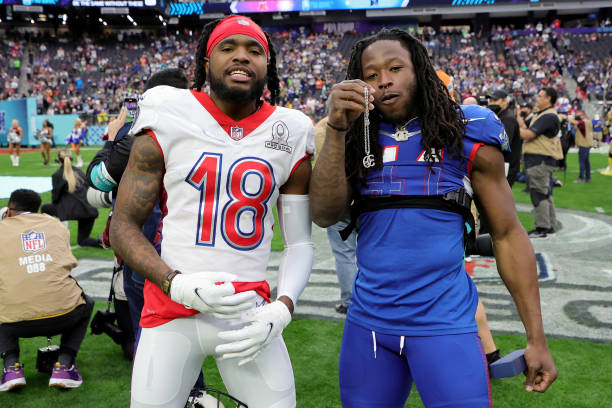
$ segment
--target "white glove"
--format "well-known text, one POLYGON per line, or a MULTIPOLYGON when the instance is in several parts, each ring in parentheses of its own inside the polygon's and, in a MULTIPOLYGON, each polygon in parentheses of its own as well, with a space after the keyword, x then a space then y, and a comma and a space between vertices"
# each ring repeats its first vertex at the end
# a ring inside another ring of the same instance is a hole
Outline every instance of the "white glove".
POLYGON ((291 315, 286 305, 278 300, 271 303, 254 309, 247 312, 242 315, 242 320, 251 323, 241 329, 221 332, 217 335, 223 340, 229 341, 227 343, 218 345, 215 350, 223 359, 232 358, 242 358, 238 364, 240 366, 256 358, 266 345, 278 336, 280 336, 283 330, 291 322, 291 315))
POLYGON ((253 307, 257 293, 252 290, 235 294, 235 288, 230 282, 235 281, 237 277, 235 275, 223 272, 201 272, 192 274, 178 274, 172 279, 170 290, 171 299, 176 302, 182 304, 186 307, 191 309, 195 309, 203 313, 209 314, 219 319, 236 319, 240 318, 241 312, 253 307), (217 286, 216 282, 226 282, 217 286))

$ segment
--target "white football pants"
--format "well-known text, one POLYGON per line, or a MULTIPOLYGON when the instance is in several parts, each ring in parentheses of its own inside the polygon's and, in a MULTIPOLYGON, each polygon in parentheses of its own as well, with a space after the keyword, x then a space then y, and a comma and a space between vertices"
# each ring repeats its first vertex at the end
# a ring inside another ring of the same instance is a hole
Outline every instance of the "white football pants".
POLYGON ((157 327, 142 329, 137 351, 134 361, 131 384, 131 408, 149 408, 153 407, 184 408, 190 392, 206 357, 211 354, 216 360, 219 371, 229 394, 247 404, 249 408, 296 408, 295 384, 290 359, 282 337, 273 340, 253 361, 238 367, 239 359, 219 360, 214 348, 222 342, 216 334, 221 331, 236 329, 241 326, 230 326, 228 322, 203 314, 198 314, 190 317, 179 318, 157 327))

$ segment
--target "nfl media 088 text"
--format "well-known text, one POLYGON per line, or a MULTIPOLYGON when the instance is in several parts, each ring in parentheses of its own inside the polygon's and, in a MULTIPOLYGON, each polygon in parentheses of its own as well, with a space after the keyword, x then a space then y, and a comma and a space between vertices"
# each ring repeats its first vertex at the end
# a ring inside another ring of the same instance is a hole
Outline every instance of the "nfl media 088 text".
POLYGON ((26 270, 29 274, 33 273, 42 272, 46 270, 46 262, 52 262, 53 260, 50 254, 44 254, 40 255, 36 254, 19 258, 19 266, 26 266, 26 270))

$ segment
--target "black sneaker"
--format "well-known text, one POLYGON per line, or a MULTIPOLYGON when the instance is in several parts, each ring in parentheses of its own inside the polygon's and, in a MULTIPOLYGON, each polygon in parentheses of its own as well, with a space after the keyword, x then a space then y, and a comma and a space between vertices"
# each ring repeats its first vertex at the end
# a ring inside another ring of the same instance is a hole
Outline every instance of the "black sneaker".
POLYGON ((548 238, 548 234, 547 233, 548 229, 541 228, 537 228, 528 232, 528 237, 531 239, 544 239, 548 238))
POLYGON ((554 237, 556 235, 556 231, 552 228, 548 228, 550 229, 546 229, 545 231, 547 235, 547 237, 554 237))
POLYGON ((348 306, 340 304, 339 304, 335 306, 335 311, 338 313, 343 314, 347 314, 348 308, 348 306))

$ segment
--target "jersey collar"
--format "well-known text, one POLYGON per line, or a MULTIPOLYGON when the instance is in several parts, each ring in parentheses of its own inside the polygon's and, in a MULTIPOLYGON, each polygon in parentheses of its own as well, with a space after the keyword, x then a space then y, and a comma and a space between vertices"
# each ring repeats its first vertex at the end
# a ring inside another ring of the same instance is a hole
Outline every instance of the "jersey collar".
POLYGON ((258 127, 275 111, 276 107, 269 104, 267 102, 263 102, 259 110, 247 117, 239 121, 234 120, 221 111, 206 92, 202 91, 191 90, 191 93, 202 106, 217 122, 224 130, 231 139, 236 140, 240 140, 248 135, 258 127))

